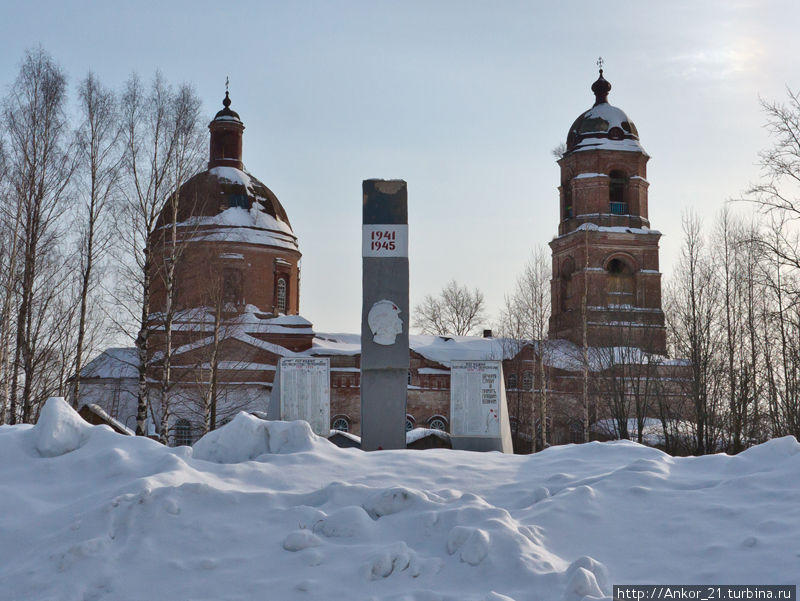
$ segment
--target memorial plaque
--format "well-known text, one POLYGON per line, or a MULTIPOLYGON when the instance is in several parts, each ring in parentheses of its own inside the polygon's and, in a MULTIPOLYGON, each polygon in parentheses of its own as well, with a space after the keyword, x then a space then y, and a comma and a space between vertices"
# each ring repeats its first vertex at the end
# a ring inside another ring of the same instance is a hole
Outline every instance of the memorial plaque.
POLYGON ((361 396, 361 428, 362 450, 397 449, 406 448, 405 429, 409 359, 408 333, 409 319, 407 193, 406 182, 399 180, 364 180, 363 186, 362 263, 361 396))
POLYGON ((281 358, 278 365, 271 401, 271 408, 278 409, 269 413, 270 419, 280 419, 285 421, 304 420, 308 422, 316 435, 327 437, 330 433, 330 371, 328 358, 281 358))
POLYGON ((451 434, 453 448, 465 450, 513 452, 506 396, 501 361, 452 361, 451 366, 451 404, 450 408, 451 434))

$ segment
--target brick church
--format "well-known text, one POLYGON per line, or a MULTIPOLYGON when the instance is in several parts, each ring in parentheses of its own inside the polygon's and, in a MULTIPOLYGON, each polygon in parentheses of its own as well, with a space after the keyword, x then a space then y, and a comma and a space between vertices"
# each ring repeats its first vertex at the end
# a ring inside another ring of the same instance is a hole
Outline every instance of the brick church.
MULTIPOLYGON (((357 435, 360 431, 360 335, 315 333, 310 321, 300 316, 300 247, 284 207, 272 191, 244 168, 243 157, 244 122, 233 109, 227 92, 223 106, 210 123, 209 168, 189 179, 166 205, 151 238, 155 256, 172 256, 175 277, 168 281, 163 267, 153 266, 147 374, 150 385, 150 423, 156 431, 162 422, 161 398, 169 398, 168 437, 171 444, 190 444, 208 429, 223 424, 240 410, 266 412, 277 363, 281 357, 317 356, 331 359, 331 428, 357 435), (164 370, 167 327, 171 338, 169 391, 159 390, 164 370)), ((529 450, 542 431, 539 398, 546 393, 547 444, 583 441, 584 364, 594 376, 615 372, 620 353, 642 369, 659 357, 659 378, 670 379, 677 363, 667 360, 659 262, 659 232, 649 229, 646 166, 649 157, 640 144, 638 130, 624 112, 608 103, 610 88, 601 71, 592 88, 596 103, 576 119, 568 133, 566 149, 558 163, 560 167, 560 220, 557 237, 552 240, 552 306, 548 341, 512 341, 490 337, 411 336, 407 426, 449 430, 450 362, 457 359, 502 359, 516 449, 529 450)), ((109 348, 81 371, 81 403, 94 404, 130 428, 135 424, 138 365, 135 349, 109 348)), ((604 414, 596 402, 590 419, 597 422, 604 414)), ((592 390, 595 396, 604 394, 600 385, 592 390)))

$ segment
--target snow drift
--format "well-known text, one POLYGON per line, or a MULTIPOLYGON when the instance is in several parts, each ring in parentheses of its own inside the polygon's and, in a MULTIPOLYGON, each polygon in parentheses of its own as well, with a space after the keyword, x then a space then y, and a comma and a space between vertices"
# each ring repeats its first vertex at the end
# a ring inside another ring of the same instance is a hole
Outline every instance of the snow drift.
POLYGON ((587 601, 610 598, 612 584, 658 583, 715 584, 798 583, 800 572, 800 446, 792 437, 775 440, 733 457, 672 458, 656 450, 627 442, 555 447, 532 457, 444 450, 367 452, 338 448, 313 434, 304 422, 268 422, 243 414, 191 447, 167 448, 147 439, 117 435, 105 426, 87 426, 62 400, 50 400, 37 426, 0 426, 0 598, 12 600, 135 600, 158 598, 201 600, 310 600, 334 598, 398 601, 587 601))

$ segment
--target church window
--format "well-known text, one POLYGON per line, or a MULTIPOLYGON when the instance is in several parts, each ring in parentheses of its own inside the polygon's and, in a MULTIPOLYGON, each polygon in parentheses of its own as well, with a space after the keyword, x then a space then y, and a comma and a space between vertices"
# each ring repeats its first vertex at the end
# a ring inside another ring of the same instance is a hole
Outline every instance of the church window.
POLYGON ((516 389, 518 385, 518 378, 516 373, 511 373, 508 377, 508 388, 511 389, 516 389))
POLYGON ((569 426, 569 437, 570 443, 579 444, 584 442, 584 436, 583 425, 582 421, 576 421, 571 422, 569 426))
POLYGON ((566 312, 569 307, 569 302, 574 286, 572 282, 572 274, 574 271, 574 262, 571 257, 567 257, 561 266, 559 282, 559 302, 561 311, 566 312))
POLYGON ((608 264, 606 268, 608 275, 607 283, 608 305, 632 305, 634 298, 634 290, 635 286, 633 270, 626 262, 618 258, 613 258, 608 264))
POLYGON ((223 301, 227 304, 239 305, 243 303, 242 292, 242 275, 241 271, 237 269, 225 268, 223 271, 223 301))
POLYGON ((569 219, 573 217, 572 196, 572 188, 570 183, 566 182, 563 186, 564 200, 564 205, 563 220, 569 219))
POLYGON ((277 309, 279 313, 286 313, 287 307, 287 286, 285 278, 279 278, 277 282, 276 299, 276 303, 277 309))
POLYGON ((231 194, 228 199, 228 203, 229 207, 237 207, 245 209, 250 209, 250 204, 248 198, 246 194, 231 194))
POLYGON ((428 428, 443 431, 447 431, 447 420, 443 416, 437 415, 431 418, 428 422, 428 428))
POLYGON ((349 421, 346 417, 342 416, 336 416, 332 422, 331 429, 336 430, 343 432, 348 432, 350 426, 349 421))
POLYGON ((407 432, 413 430, 415 426, 416 422, 415 418, 409 414, 407 414, 405 424, 405 431, 407 432))
POLYGON ((191 424, 187 419, 178 419, 174 428, 174 440, 176 446, 191 446, 192 442, 191 424))
POLYGON ((542 425, 541 418, 537 418, 535 422, 536 434, 536 441, 538 449, 544 448, 544 444, 548 444, 552 438, 551 434, 552 430, 552 421, 550 417, 547 417, 545 421, 546 426, 547 430, 547 441, 543 444, 542 437, 542 425))
POLYGON ((531 371, 526 371, 523 373, 523 377, 522 384, 523 390, 528 391, 532 390, 533 386, 533 375, 531 371))
POLYGON ((618 170, 610 172, 609 192, 610 208, 610 214, 628 215, 628 205, 625 199, 625 190, 627 179, 624 173, 618 170))

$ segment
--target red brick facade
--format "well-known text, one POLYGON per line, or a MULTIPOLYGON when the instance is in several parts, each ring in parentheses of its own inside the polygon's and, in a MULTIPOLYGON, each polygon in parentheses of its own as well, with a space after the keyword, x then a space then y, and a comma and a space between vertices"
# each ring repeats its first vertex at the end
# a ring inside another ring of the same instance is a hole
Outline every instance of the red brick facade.
MULTIPOLYGON (((583 441, 584 383, 582 347, 585 332, 588 346, 633 348, 664 355, 666 346, 659 266, 659 233, 649 229, 647 168, 648 156, 639 144, 637 130, 624 113, 606 102, 609 86, 601 74, 594 87, 598 103, 579 117, 570 129, 566 151, 558 162, 561 171, 559 236, 552 241, 551 319, 548 341, 503 341, 491 339, 443 339, 412 337, 408 390, 408 425, 449 429, 450 377, 448 353, 429 352, 433 345, 450 344, 459 358, 502 358, 516 450, 529 450, 546 422, 549 444, 583 441)), ((360 434, 360 342, 356 335, 315 335, 309 322, 299 316, 300 249, 281 203, 266 186, 242 170, 242 123, 226 96, 225 106, 211 123, 209 170, 192 177, 177 194, 175 282, 171 380, 184 397, 191 400, 207 391, 212 361, 219 361, 216 373, 222 390, 248 390, 250 401, 231 402, 217 414, 221 421, 240 408, 265 410, 279 358, 301 352, 331 358, 331 423, 360 434)), ((150 376, 155 388, 161 377, 165 343, 166 277, 172 246, 172 204, 168 202, 152 235, 153 255, 151 303, 150 376)), ((607 416, 602 403, 608 382, 616 383, 617 359, 604 361, 602 348, 594 349, 590 362, 590 421, 607 416)), ((683 378, 680 366, 659 367, 655 373, 640 355, 621 386, 631 388, 644 377, 673 383, 683 378)), ((90 391, 94 383, 104 396, 108 389, 101 375, 83 381, 82 390, 90 391)), ((182 417, 197 427, 197 411, 187 402, 182 417)), ((677 394, 674 385, 659 388, 661 395, 677 394)), ((92 400, 107 408, 101 398, 92 400)))
POLYGON ((633 346, 660 354, 666 353, 666 333, 661 305, 661 275, 659 271, 659 232, 649 229, 648 210, 647 154, 638 142, 638 131, 625 114, 605 101, 610 88, 601 74, 599 81, 605 83, 594 107, 577 119, 569 134, 567 150, 558 162, 561 170, 559 236, 551 241, 552 257, 550 339, 565 339, 583 345, 585 319, 587 342, 591 346, 633 346))

